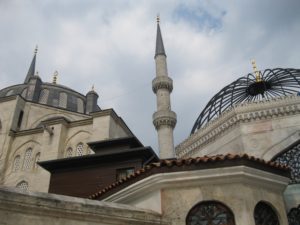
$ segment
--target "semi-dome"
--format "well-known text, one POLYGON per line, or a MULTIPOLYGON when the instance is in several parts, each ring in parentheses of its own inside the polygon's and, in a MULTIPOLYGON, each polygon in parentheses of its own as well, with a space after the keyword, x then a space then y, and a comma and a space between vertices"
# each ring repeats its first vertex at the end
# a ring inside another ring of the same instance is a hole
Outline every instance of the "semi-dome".
POLYGON ((271 99, 275 97, 284 96, 298 93, 300 89, 300 69, 293 69, 289 68, 285 69, 281 68, 274 69, 267 69, 263 71, 255 71, 254 74, 250 73, 248 75, 241 77, 235 81, 221 89, 217 94, 212 97, 200 114, 197 119, 192 129, 191 134, 195 133, 198 129, 202 128, 205 124, 217 117, 225 111, 230 108, 237 104, 244 102, 250 102, 259 100, 264 99, 271 99))
POLYGON ((35 72, 36 50, 30 67, 24 82, 23 84, 19 84, 4 88, 5 89, 0 90, 0 98, 5 96, 18 95, 22 96, 26 100, 54 107, 62 108, 71 111, 82 113, 89 113, 94 111, 98 111, 101 109, 97 104, 98 95, 95 91, 91 91, 84 95, 72 89, 62 85, 57 84, 55 81, 53 83, 43 82, 39 76, 35 72))

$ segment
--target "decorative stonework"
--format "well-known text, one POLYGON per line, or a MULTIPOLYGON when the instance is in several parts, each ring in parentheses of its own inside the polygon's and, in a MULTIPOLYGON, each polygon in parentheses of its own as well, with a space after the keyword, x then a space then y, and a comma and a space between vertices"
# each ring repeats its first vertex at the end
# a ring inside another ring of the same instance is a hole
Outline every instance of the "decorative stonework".
POLYGON ((157 90, 160 89, 166 89, 171 93, 173 89, 173 82, 171 78, 164 76, 159 76, 161 77, 157 77, 153 79, 152 84, 152 89, 155 94, 156 94, 157 90))
POLYGON ((168 126, 172 128, 173 128, 177 125, 176 124, 177 121, 175 112, 171 111, 158 111, 153 114, 153 123, 156 129, 158 129, 162 126, 168 126))
POLYGON ((202 128, 190 136, 180 144, 176 148, 176 153, 178 157, 188 157, 193 155, 205 146, 213 141, 220 136, 224 134, 240 123, 246 123, 254 121, 260 121, 270 119, 278 118, 287 116, 292 115, 300 114, 300 97, 295 95, 286 96, 272 99, 273 100, 263 100, 255 102, 247 103, 242 103, 233 107, 222 114, 214 120, 209 122, 202 128))

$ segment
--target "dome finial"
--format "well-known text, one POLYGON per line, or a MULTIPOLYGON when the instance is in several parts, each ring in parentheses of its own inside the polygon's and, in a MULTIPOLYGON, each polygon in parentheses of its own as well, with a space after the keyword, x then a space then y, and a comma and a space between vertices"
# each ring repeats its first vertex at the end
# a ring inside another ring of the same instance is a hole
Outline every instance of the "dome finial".
POLYGON ((93 83, 91 90, 91 91, 95 91, 95 88, 93 83))
POLYGON ((55 84, 57 83, 58 71, 55 71, 53 75, 53 79, 52 83, 55 84))
POLYGON ((160 23, 160 16, 158 12, 156 19, 158 24, 160 23))
POLYGON ((251 61, 252 65, 256 78, 256 82, 261 82, 261 79, 259 71, 257 69, 256 62, 254 59, 251 61))

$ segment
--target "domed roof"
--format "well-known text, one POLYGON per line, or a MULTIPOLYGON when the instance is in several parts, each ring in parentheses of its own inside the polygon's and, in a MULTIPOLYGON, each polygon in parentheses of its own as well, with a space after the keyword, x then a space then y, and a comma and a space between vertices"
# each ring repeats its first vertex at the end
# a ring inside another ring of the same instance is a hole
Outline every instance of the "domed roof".
POLYGON ((35 74, 36 50, 30 67, 24 82, 23 84, 19 84, 4 88, 5 89, 0 90, 0 98, 2 97, 14 95, 21 95, 25 99, 34 102, 47 105, 49 106, 62 108, 71 111, 82 113, 87 113, 100 110, 100 108, 97 104, 98 94, 94 91, 88 92, 86 96, 72 89, 62 85, 55 83, 51 83, 43 82, 39 76, 35 74))
POLYGON ((271 99, 275 97, 296 94, 300 91, 300 69, 293 69, 289 68, 285 69, 281 68, 274 69, 267 69, 263 71, 255 71, 255 74, 250 73, 247 75, 238 79, 230 84, 226 86, 222 89, 215 95, 211 99, 207 104, 198 117, 192 129, 191 134, 195 133, 198 129, 202 128, 205 124, 212 120, 216 118, 225 111, 235 105, 244 102, 249 102, 256 101, 262 99, 271 99))

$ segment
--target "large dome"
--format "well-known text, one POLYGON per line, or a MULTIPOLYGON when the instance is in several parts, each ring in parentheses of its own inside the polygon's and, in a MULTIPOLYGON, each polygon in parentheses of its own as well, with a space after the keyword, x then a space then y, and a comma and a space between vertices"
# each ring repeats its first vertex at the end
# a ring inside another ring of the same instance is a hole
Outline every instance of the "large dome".
POLYGON ((79 113, 84 113, 86 114, 91 112, 100 110, 100 108, 97 104, 98 95, 95 91, 91 91, 84 95, 72 89, 62 85, 60 85, 55 82, 52 83, 42 82, 41 78, 35 74, 36 51, 26 77, 24 83, 11 86, 0 90, 0 98, 5 96, 18 95, 22 96, 26 100, 41 104, 47 105, 52 107, 56 107, 79 113))
POLYGON ((285 69, 281 68, 277 68, 275 69, 267 69, 263 71, 258 71, 254 74, 250 73, 247 75, 238 79, 230 84, 226 86, 217 93, 207 104, 200 114, 195 123, 192 129, 191 134, 195 133, 198 129, 202 128, 205 124, 217 117, 222 113, 233 106, 239 103, 244 102, 250 102, 262 99, 271 99, 275 97, 289 95, 298 93, 300 90, 300 69, 293 69, 289 68, 285 69))

